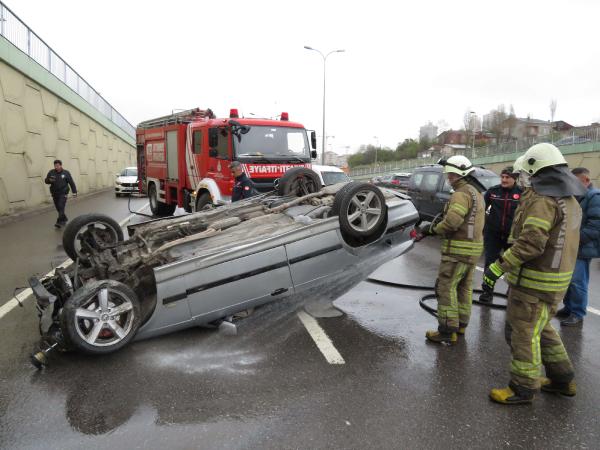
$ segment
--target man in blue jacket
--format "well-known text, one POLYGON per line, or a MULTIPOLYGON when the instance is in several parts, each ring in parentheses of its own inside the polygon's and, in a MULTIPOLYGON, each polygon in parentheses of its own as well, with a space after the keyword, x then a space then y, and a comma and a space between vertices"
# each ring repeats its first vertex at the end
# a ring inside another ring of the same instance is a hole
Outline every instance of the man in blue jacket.
POLYGON ((45 179, 45 183, 50 185, 50 190, 58 215, 57 221, 54 226, 59 229, 66 224, 68 220, 67 216, 65 214, 65 209, 70 188, 73 192, 73 196, 77 196, 77 188, 69 171, 64 169, 62 165, 62 161, 58 159, 54 161, 54 169, 49 171, 45 179))
POLYGON ((594 188, 591 182, 589 169, 583 168, 576 168, 571 171, 582 183, 587 189, 587 193, 580 201, 582 212, 582 220, 580 230, 580 239, 577 259, 571 282, 564 299, 564 307, 557 312, 556 316, 563 319, 560 323, 564 326, 582 326, 588 302, 589 267, 591 259, 600 257, 600 189, 594 188))

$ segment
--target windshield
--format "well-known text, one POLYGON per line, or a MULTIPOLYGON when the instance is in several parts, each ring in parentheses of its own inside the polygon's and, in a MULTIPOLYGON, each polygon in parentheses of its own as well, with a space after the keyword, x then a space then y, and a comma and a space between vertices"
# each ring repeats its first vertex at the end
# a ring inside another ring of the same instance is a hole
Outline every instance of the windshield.
POLYGON ((120 176, 137 176, 138 172, 137 173, 137 168, 125 168, 120 174, 120 176))
POLYGON ((346 173, 342 172, 321 172, 322 177, 325 185, 330 185, 342 182, 347 182, 351 180, 346 173))
POLYGON ((262 126, 251 126, 250 131, 246 134, 242 135, 241 142, 234 140, 236 156, 241 157, 263 157, 268 159, 291 160, 296 160, 300 159, 304 162, 310 161, 309 144, 306 131, 301 128, 262 126))
POLYGON ((478 181, 482 183, 486 189, 487 189, 500 183, 500 179, 498 176, 494 175, 487 175, 485 176, 478 176, 476 177, 478 181))

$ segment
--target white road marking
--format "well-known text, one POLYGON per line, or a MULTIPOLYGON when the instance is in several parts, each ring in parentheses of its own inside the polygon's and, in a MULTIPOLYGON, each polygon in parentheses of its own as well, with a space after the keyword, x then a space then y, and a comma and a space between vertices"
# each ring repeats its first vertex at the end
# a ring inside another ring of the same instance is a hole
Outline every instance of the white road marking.
POLYGON ((346 364, 343 358, 334 346, 332 342, 323 329, 319 326, 318 322, 304 311, 300 311, 297 315, 307 330, 309 334, 329 364, 346 364))
MULTIPOLYGON (((590 306, 588 306, 587 309, 587 311, 593 314, 600 316, 600 310, 590 306)), ((476 266, 476 270, 478 270, 482 272, 484 272, 484 269, 478 266, 476 266)))
POLYGON ((596 315, 600 316, 600 310, 589 306, 587 307, 587 311, 596 315))
MULTIPOLYGON (((27 288, 3 304, 0 308, 0 320, 13 309, 18 306, 26 300, 33 294, 31 288, 27 288)), ((72 264, 73 260, 69 259, 58 266, 58 268, 65 268, 72 264)), ((123 227, 135 214, 131 214, 119 223, 119 226, 123 227)), ((44 274, 43 278, 51 276, 54 274, 55 269, 52 270, 45 275, 44 274)), ((149 204, 147 203, 143 206, 134 212, 137 213, 141 211, 146 208, 149 204)))

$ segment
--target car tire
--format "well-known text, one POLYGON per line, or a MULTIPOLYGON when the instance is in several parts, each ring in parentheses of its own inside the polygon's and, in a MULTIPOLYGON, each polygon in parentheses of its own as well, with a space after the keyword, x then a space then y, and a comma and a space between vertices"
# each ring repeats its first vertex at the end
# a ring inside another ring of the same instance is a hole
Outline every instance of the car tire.
POLYGON ((154 216, 162 217, 171 216, 174 212, 177 206, 173 204, 166 204, 159 201, 158 194, 155 183, 151 183, 148 190, 148 194, 150 207, 151 211, 154 216))
POLYGON ((198 212, 208 209, 213 205, 211 197, 209 192, 203 192, 196 198, 195 211, 198 212))
POLYGON ((277 187, 277 194, 280 196, 298 196, 298 197, 312 193, 317 192, 321 189, 321 182, 317 173, 310 169, 303 167, 295 167, 286 171, 282 177, 279 180, 277 187))
POLYGON ((336 193, 330 215, 339 217, 340 227, 343 233, 355 238, 367 238, 381 232, 381 226, 385 220, 387 211, 384 196, 380 189, 371 184, 362 182, 351 182, 346 185, 336 193))
POLYGON ((62 239, 63 247, 68 256, 75 262, 78 258, 85 259, 87 255, 86 247, 90 247, 98 250, 116 244, 124 239, 122 228, 115 220, 108 216, 101 214, 96 214, 92 213, 79 216, 69 222, 65 228, 62 239), (86 245, 82 245, 84 241, 86 245))
POLYGON ((60 313, 61 328, 69 346, 84 353, 97 355, 111 353, 127 345, 134 337, 141 324, 140 302, 134 291, 124 284, 114 280, 101 280, 88 283, 76 291, 65 303, 60 313))

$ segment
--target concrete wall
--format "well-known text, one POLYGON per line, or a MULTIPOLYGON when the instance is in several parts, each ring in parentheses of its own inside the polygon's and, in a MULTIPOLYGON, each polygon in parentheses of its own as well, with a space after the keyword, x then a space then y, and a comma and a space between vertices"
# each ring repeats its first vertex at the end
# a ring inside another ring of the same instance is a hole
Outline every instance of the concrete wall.
MULTIPOLYGON (((589 169, 591 177, 595 186, 600 186, 600 151, 586 151, 576 152, 569 147, 562 151, 571 169, 577 167, 585 167, 589 169)), ((489 158, 482 158, 474 160, 476 164, 481 164, 499 174, 503 168, 514 163, 515 159, 523 153, 511 155, 505 155, 504 158, 493 158, 497 160, 489 158)), ((593 144, 584 144, 571 147, 580 147, 589 146, 593 144)))
POLYGON ((130 141, 103 126, 95 119, 85 114, 57 95, 0 59, 0 214, 10 214, 20 209, 34 207, 50 201, 49 191, 43 180, 48 170, 53 168, 53 159, 61 159, 65 168, 71 172, 81 194, 113 185, 115 174, 127 166, 135 165, 135 148, 130 141))

